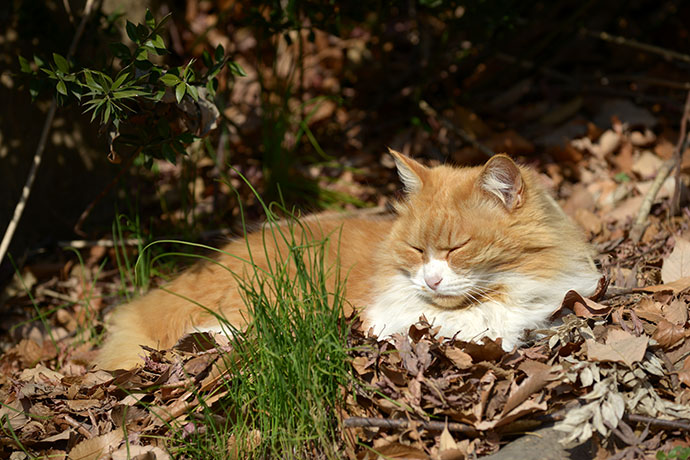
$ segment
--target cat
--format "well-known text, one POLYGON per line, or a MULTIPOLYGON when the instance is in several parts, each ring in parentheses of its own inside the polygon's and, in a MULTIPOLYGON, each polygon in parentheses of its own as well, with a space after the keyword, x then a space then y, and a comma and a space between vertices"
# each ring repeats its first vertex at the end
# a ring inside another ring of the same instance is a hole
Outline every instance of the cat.
MULTIPOLYGON (((537 173, 502 154, 494 156, 482 167, 426 166, 397 152, 391 151, 406 194, 395 206, 396 215, 384 217, 351 217, 316 215, 302 221, 312 239, 338 236, 325 255, 331 261, 337 260, 346 279, 345 298, 357 308, 365 328, 381 338, 406 330, 423 315, 444 336, 469 341, 479 341, 484 337, 500 340, 505 351, 521 345, 526 330, 546 326, 549 315, 558 308, 566 292, 573 289, 586 296, 595 292, 600 276, 591 260, 592 250, 579 229, 569 220, 541 184, 537 173)), ((264 252, 261 231, 225 245, 217 264, 206 263, 193 266, 163 289, 156 289, 126 305, 118 306, 109 320, 108 335, 95 363, 103 369, 128 368, 142 363, 142 345, 161 349, 171 347, 184 333, 219 329, 219 323, 200 304, 225 317, 234 327, 245 328, 247 311, 234 276, 224 266, 237 273, 246 273, 250 250, 256 267, 265 268, 268 258, 284 253, 284 247, 271 241, 264 252)))

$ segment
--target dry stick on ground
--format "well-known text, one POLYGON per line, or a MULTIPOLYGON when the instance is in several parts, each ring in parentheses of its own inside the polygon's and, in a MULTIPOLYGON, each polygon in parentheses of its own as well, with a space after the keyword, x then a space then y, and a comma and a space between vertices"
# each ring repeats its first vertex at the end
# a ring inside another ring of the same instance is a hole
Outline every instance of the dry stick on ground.
MULTIPOLYGON (((431 431, 442 431, 446 428, 452 432, 457 432, 469 434, 476 434, 480 431, 471 426, 461 423, 454 422, 426 421, 418 421, 412 422, 405 419, 392 419, 369 417, 350 417, 343 421, 344 428, 371 427, 389 429, 408 429, 414 426, 431 431)), ((677 429, 690 432, 690 420, 671 420, 659 419, 643 415, 629 414, 624 414, 623 418, 630 422, 644 423, 660 428, 677 429)), ((536 418, 536 420, 547 423, 551 423, 562 420, 564 416, 560 410, 557 414, 547 414, 536 418)))
POLYGON ((445 117, 439 113, 424 100, 420 100, 419 105, 420 109, 428 116, 438 119, 444 126, 456 134, 465 142, 471 145, 479 151, 490 157, 496 154, 494 151, 479 142, 463 129, 457 126, 445 117))
POLYGON ((679 175, 683 148, 686 141, 686 131, 688 119, 690 116, 690 92, 688 92, 682 117, 679 138, 674 150, 672 158, 663 163, 659 169, 656 177, 651 187, 645 196, 630 233, 631 240, 635 243, 639 242, 648 224, 647 220, 653 203, 659 190, 674 168, 676 168, 675 186, 671 206, 672 215, 676 214, 679 206, 680 190, 681 187, 679 175))
POLYGON ((473 426, 455 422, 425 421, 411 421, 404 419, 391 419, 363 417, 351 417, 344 420, 343 424, 345 428, 366 427, 371 427, 393 429, 407 429, 416 426, 431 431, 442 431, 446 428, 452 432, 458 432, 470 434, 475 434, 479 432, 473 426))
MULTIPOLYGON (((31 191, 36 174, 41 162, 43 153, 56 111, 57 106, 57 102, 54 97, 53 99, 44 124, 36 151, 34 155, 31 168, 25 185, 23 189, 12 218, 0 243, 0 263, 2 262, 11 242, 22 215, 31 191)), ((94 4, 94 0, 87 0, 86 4, 83 11, 83 16, 78 26, 69 48, 67 55, 67 61, 74 55, 78 43, 93 9, 94 4)))

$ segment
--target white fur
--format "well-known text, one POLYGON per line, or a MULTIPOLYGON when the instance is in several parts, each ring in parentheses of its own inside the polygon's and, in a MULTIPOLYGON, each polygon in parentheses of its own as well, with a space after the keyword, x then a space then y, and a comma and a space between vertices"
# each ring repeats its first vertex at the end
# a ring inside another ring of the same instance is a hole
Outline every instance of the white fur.
POLYGON ((196 325, 189 328, 186 332, 186 334, 197 333, 210 333, 223 334, 230 338, 232 337, 233 333, 228 327, 218 322, 202 325, 196 325))
POLYGON ((508 175, 502 170, 493 169, 484 176, 482 183, 482 188, 498 197, 504 205, 508 206, 507 197, 511 194, 514 184, 508 175))
MULTIPOLYGON (((599 275, 585 264, 572 264, 571 269, 552 279, 536 279, 515 273, 504 273, 492 275, 506 287, 508 297, 513 303, 506 303, 490 300, 461 309, 444 309, 430 305, 428 301, 429 289, 423 279, 423 266, 411 279, 403 274, 397 274, 390 279, 386 287, 363 313, 367 323, 378 337, 385 337, 395 333, 406 333, 410 325, 416 323, 423 314, 433 326, 440 326, 439 335, 467 341, 479 341, 484 337, 503 339, 503 348, 508 351, 520 344, 525 330, 544 326, 548 318, 559 306, 566 292, 572 288, 583 295, 591 295, 596 289, 599 275)), ((451 277, 446 271, 444 278, 436 292, 447 295, 457 295, 463 292, 471 292, 472 287, 482 281, 490 281, 486 275, 472 274, 463 277, 453 273, 451 277)))

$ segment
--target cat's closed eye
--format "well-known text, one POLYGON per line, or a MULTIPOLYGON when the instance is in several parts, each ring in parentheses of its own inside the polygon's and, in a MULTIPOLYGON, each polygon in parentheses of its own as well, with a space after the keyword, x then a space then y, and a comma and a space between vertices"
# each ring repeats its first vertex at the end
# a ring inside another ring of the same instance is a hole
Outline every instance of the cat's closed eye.
POLYGON ((424 252, 424 250, 418 247, 411 244, 408 246, 417 252, 421 254, 425 253, 424 252))
POLYGON ((467 244, 470 240, 470 238, 468 238, 468 239, 462 242, 448 248, 440 249, 450 255, 466 246, 467 244))

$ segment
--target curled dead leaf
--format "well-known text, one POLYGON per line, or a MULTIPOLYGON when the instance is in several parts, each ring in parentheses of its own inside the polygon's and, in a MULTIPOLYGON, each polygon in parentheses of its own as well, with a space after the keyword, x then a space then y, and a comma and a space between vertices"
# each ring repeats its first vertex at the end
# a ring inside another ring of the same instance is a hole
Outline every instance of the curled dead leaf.
POLYGON ((612 307, 600 304, 588 298, 584 298, 577 292, 573 290, 569 290, 566 294, 562 303, 562 308, 567 308, 572 310, 578 317, 590 318, 596 316, 602 316, 608 314, 612 309, 612 307))
POLYGON ((656 329, 652 337, 665 349, 673 348, 680 340, 684 339, 686 332, 683 325, 674 324, 669 321, 662 319, 658 324, 656 329))

